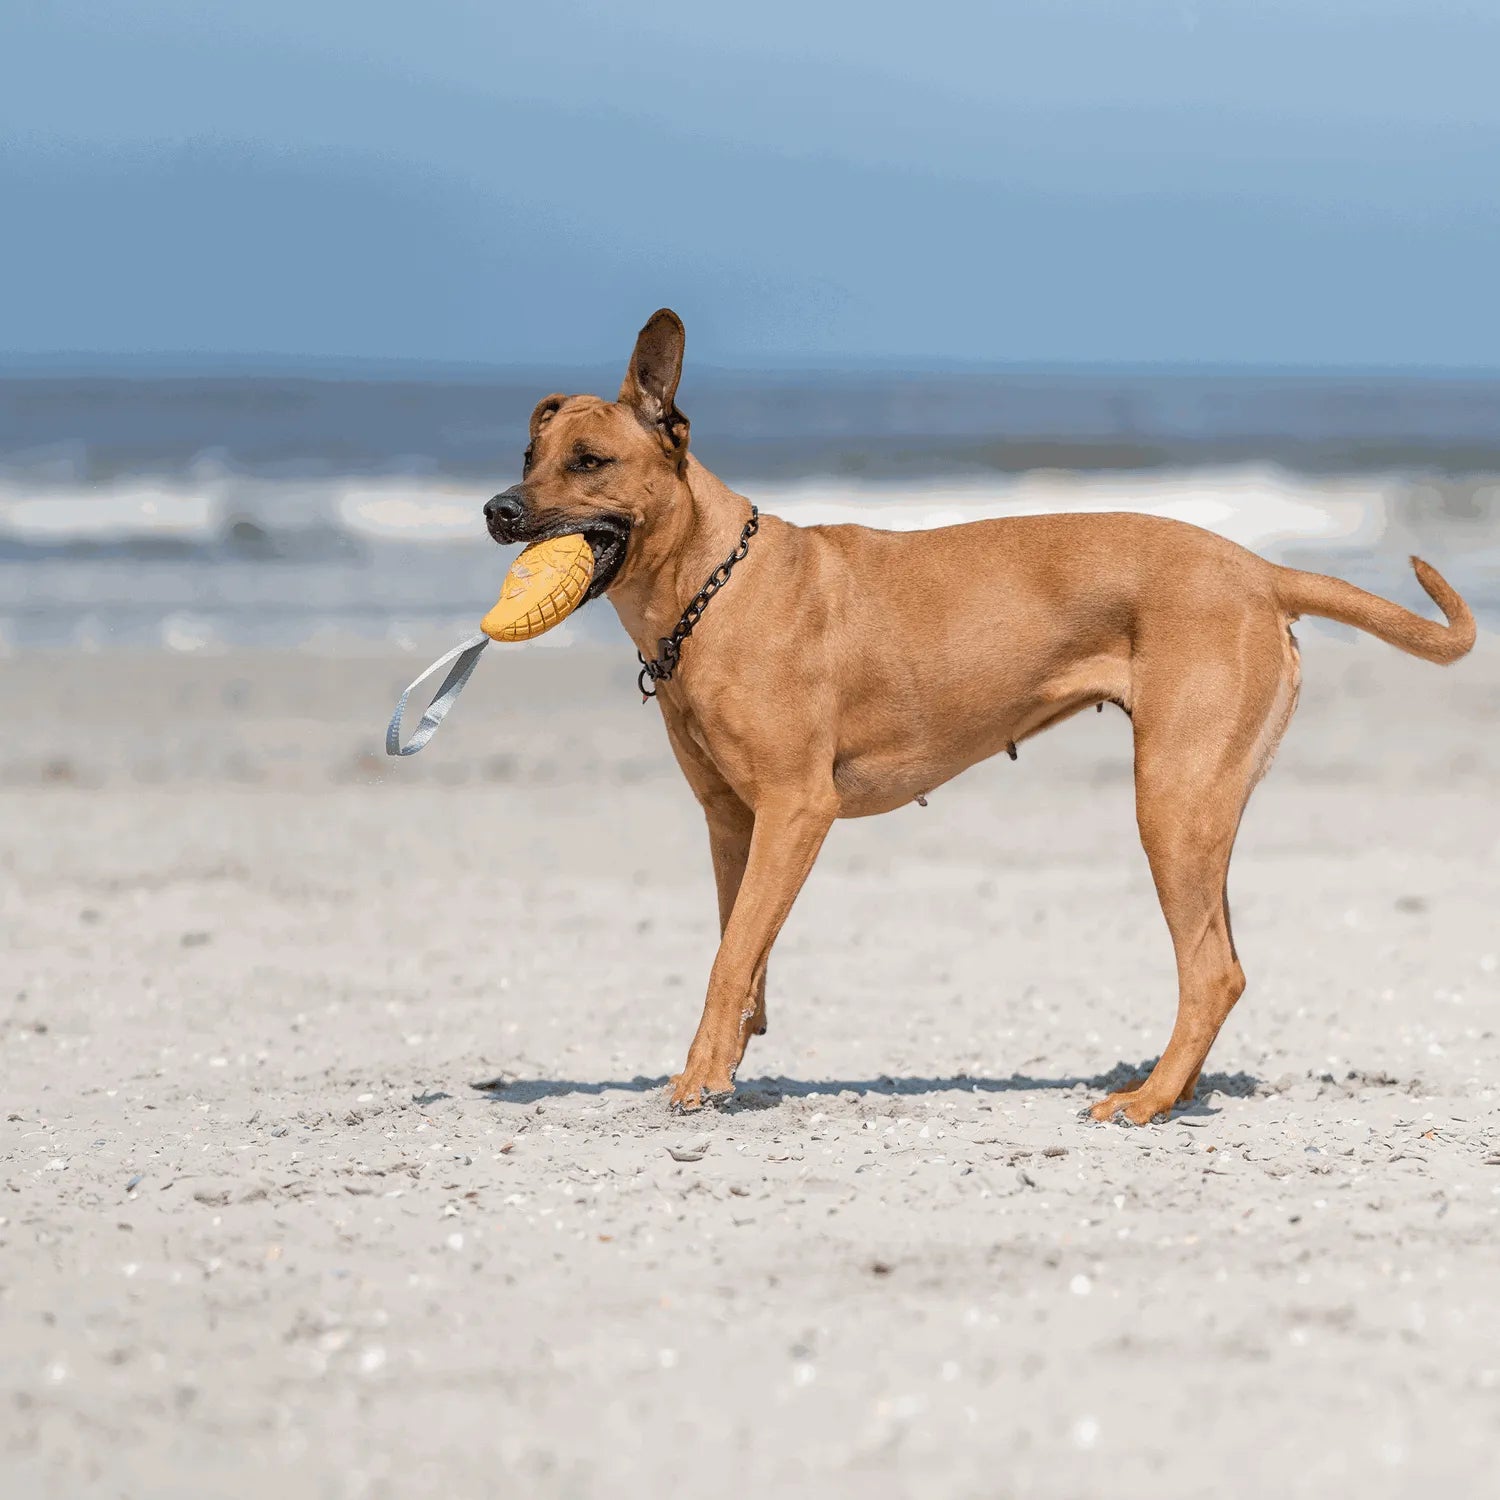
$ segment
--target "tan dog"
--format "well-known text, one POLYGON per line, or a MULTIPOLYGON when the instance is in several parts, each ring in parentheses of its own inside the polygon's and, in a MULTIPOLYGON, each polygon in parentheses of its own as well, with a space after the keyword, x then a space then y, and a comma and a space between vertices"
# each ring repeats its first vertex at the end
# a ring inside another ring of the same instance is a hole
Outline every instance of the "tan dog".
MULTIPOLYGON (((1177 1019, 1166 1049, 1146 1081, 1094 1104, 1092 1116, 1144 1124, 1191 1099, 1208 1050, 1246 983, 1231 937, 1225 878, 1247 796, 1267 768, 1298 700, 1298 650, 1288 626, 1304 612, 1345 622, 1429 661, 1450 663, 1471 649, 1476 631, 1468 606, 1433 568, 1413 558, 1418 580, 1447 617, 1447 628, 1337 579, 1276 566, 1214 534, 1174 521, 1131 514, 1062 514, 984 521, 910 534, 850 525, 799 527, 768 515, 656 693, 672 748, 707 817, 722 931, 703 1014, 670 1103, 686 1111, 730 1092, 750 1035, 764 1031, 767 957, 834 819, 888 812, 1086 707, 1112 700, 1133 717, 1138 827, 1175 948, 1180 989, 1177 1019)), ((523 482, 485 506, 490 533, 505 544, 583 531, 596 556, 589 598, 605 592, 644 659, 654 658, 695 595, 740 541, 752 508, 688 454, 689 424, 675 404, 685 341, 680 319, 662 309, 642 329, 617 401, 550 395, 533 412, 523 482)))

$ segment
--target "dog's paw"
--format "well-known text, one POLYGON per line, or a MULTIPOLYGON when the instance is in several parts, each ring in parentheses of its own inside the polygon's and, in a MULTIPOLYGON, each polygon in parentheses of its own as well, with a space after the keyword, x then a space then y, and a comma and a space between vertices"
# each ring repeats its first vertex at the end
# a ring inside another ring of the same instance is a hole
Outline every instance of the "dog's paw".
POLYGON ((718 1074, 705 1070, 688 1069, 672 1078, 669 1108, 676 1113, 688 1113, 702 1108, 705 1103, 715 1103, 732 1095, 734 1091, 734 1083, 727 1071, 718 1074))
POLYGON ((1113 1093, 1092 1106, 1087 1112, 1087 1117, 1099 1122, 1123 1121, 1136 1126, 1149 1125, 1158 1118, 1169 1116, 1177 1100, 1163 1099, 1157 1091, 1143 1085, 1131 1090, 1113 1093))

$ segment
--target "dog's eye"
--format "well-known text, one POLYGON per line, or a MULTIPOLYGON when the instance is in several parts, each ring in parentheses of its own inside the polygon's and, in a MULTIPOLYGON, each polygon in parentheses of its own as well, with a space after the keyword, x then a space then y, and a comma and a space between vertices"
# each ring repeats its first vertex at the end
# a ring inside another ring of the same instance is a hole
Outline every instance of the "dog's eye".
POLYGON ((575 471, 587 473, 597 471, 612 460, 598 455, 585 453, 577 456, 571 466, 575 471))
POLYGON ((533 464, 534 458, 534 450, 532 446, 528 446, 523 456, 523 478, 528 474, 533 464))

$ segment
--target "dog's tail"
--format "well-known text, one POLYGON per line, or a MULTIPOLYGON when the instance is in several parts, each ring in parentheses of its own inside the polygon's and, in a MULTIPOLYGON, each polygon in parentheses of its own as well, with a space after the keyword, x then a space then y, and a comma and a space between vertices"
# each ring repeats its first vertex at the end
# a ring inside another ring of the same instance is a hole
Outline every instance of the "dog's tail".
POLYGON ((1361 629, 1410 654, 1435 663, 1450 664, 1465 655, 1474 644, 1477 632, 1473 615, 1463 598, 1433 567, 1417 557, 1410 558, 1419 583, 1446 616, 1447 625, 1441 625, 1345 581, 1333 577, 1281 567, 1276 569, 1275 590, 1283 608, 1292 616, 1308 614, 1330 619, 1361 629))

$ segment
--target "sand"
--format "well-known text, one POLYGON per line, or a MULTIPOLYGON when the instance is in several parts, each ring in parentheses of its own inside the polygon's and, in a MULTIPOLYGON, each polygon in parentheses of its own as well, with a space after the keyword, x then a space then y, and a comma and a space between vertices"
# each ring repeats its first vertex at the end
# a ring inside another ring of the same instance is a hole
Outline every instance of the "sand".
POLYGON ((0 662, 8 722, 0 753, 0 880, 6 944, 0 995, 0 1485, 6 1496, 629 1496, 670 1492, 971 1497, 1173 1493, 1382 1496, 1491 1486, 1500 1439, 1500 770, 1500 656, 1489 646, 1445 673, 1377 645, 1304 632, 1304 706, 1244 825, 1231 885, 1249 991, 1218 1042, 1197 1105, 1151 1130, 1085 1124, 1079 1108, 1157 1055, 1174 1007, 1169 948, 1133 829, 1124 717, 1087 715, 896 814, 836 828, 771 965, 770 1035, 752 1044, 732 1106, 685 1121, 666 1114, 661 1085, 685 1056, 714 945, 713 899, 700 817, 633 685, 629 650, 492 652, 448 724, 421 758, 395 764, 377 753, 390 703, 427 656, 337 661, 295 656, 24 656, 0 662))

